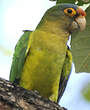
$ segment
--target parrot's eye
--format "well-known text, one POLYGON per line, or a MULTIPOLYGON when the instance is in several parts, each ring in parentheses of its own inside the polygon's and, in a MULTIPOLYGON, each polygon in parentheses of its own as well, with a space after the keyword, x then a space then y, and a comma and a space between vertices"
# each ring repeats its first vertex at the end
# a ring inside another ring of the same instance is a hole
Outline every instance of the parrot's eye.
POLYGON ((73 12, 71 11, 73 10, 69 9, 66 11, 71 14, 73 12))
POLYGON ((65 10, 64 8, 64 13, 67 15, 72 17, 76 15, 76 13, 75 9, 71 8, 66 8, 65 10))

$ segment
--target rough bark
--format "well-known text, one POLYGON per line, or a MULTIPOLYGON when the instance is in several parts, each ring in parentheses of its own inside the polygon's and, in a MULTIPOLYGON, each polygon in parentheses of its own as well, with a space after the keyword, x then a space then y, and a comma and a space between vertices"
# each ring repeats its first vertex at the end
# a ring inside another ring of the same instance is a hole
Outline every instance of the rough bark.
POLYGON ((49 101, 51 100, 46 99, 39 95, 39 93, 35 91, 33 92, 34 91, 29 91, 14 84, 13 84, 10 82, 1 78, 0 79, 0 110, 66 110, 65 108, 61 107, 57 104, 53 102, 49 101))

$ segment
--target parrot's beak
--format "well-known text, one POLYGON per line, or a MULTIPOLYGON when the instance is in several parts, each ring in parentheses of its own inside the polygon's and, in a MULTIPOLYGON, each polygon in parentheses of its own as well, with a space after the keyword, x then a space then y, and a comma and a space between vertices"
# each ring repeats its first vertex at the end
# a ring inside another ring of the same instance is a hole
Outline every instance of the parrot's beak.
POLYGON ((75 20, 78 25, 80 29, 80 31, 83 31, 85 29, 86 25, 86 20, 84 16, 78 16, 75 20))
POLYGON ((71 30, 72 31, 80 29, 80 31, 83 31, 85 29, 86 25, 86 20, 85 15, 86 17, 86 12, 84 11, 80 8, 77 9, 77 14, 73 22, 72 23, 70 28, 71 30))
POLYGON ((69 29, 70 32, 80 29, 80 31, 83 31, 85 29, 86 25, 86 21, 85 17, 80 15, 81 16, 76 17, 74 21, 72 23, 69 29))

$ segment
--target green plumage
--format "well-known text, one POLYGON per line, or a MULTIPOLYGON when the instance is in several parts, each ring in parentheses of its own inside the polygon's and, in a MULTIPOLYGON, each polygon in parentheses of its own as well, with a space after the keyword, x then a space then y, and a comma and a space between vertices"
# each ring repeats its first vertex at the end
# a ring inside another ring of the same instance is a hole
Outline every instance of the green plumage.
POLYGON ((70 51, 67 45, 67 43, 70 34, 68 28, 69 30, 70 25, 74 19, 71 17, 64 14, 64 9, 70 7, 76 9, 77 7, 76 5, 68 4, 60 4, 62 5, 57 5, 48 10, 45 14, 41 21, 37 27, 35 31, 31 32, 32 31, 24 32, 24 33, 18 42, 16 46, 15 51, 13 58, 12 67, 11 65, 10 80, 12 82, 14 82, 27 89, 32 90, 36 90, 43 96, 48 98, 53 101, 57 102, 62 95, 65 89, 68 79, 71 70, 72 60, 72 56, 70 51))
POLYGON ((24 65, 26 57, 25 55, 27 48, 28 44, 29 36, 31 32, 32 31, 28 31, 24 32, 24 33, 18 42, 15 48, 15 51, 13 57, 13 61, 10 73, 11 73, 10 76, 10 81, 14 82, 15 80, 19 80, 19 79, 21 76, 22 69, 24 65))

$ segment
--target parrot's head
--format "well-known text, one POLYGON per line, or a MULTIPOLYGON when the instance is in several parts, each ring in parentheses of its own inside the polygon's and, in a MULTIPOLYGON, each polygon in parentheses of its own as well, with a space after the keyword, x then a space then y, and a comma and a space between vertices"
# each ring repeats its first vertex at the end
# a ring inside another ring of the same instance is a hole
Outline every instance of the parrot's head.
POLYGON ((59 31, 59 28, 61 31, 61 29, 65 31, 71 32, 75 30, 79 30, 79 28, 82 32, 84 30, 86 25, 86 21, 85 17, 86 15, 85 11, 82 10, 79 6, 72 4, 66 4, 62 3, 64 4, 58 4, 47 10, 42 19, 39 25, 41 28, 42 26, 42 29, 50 31, 54 33, 59 31))

